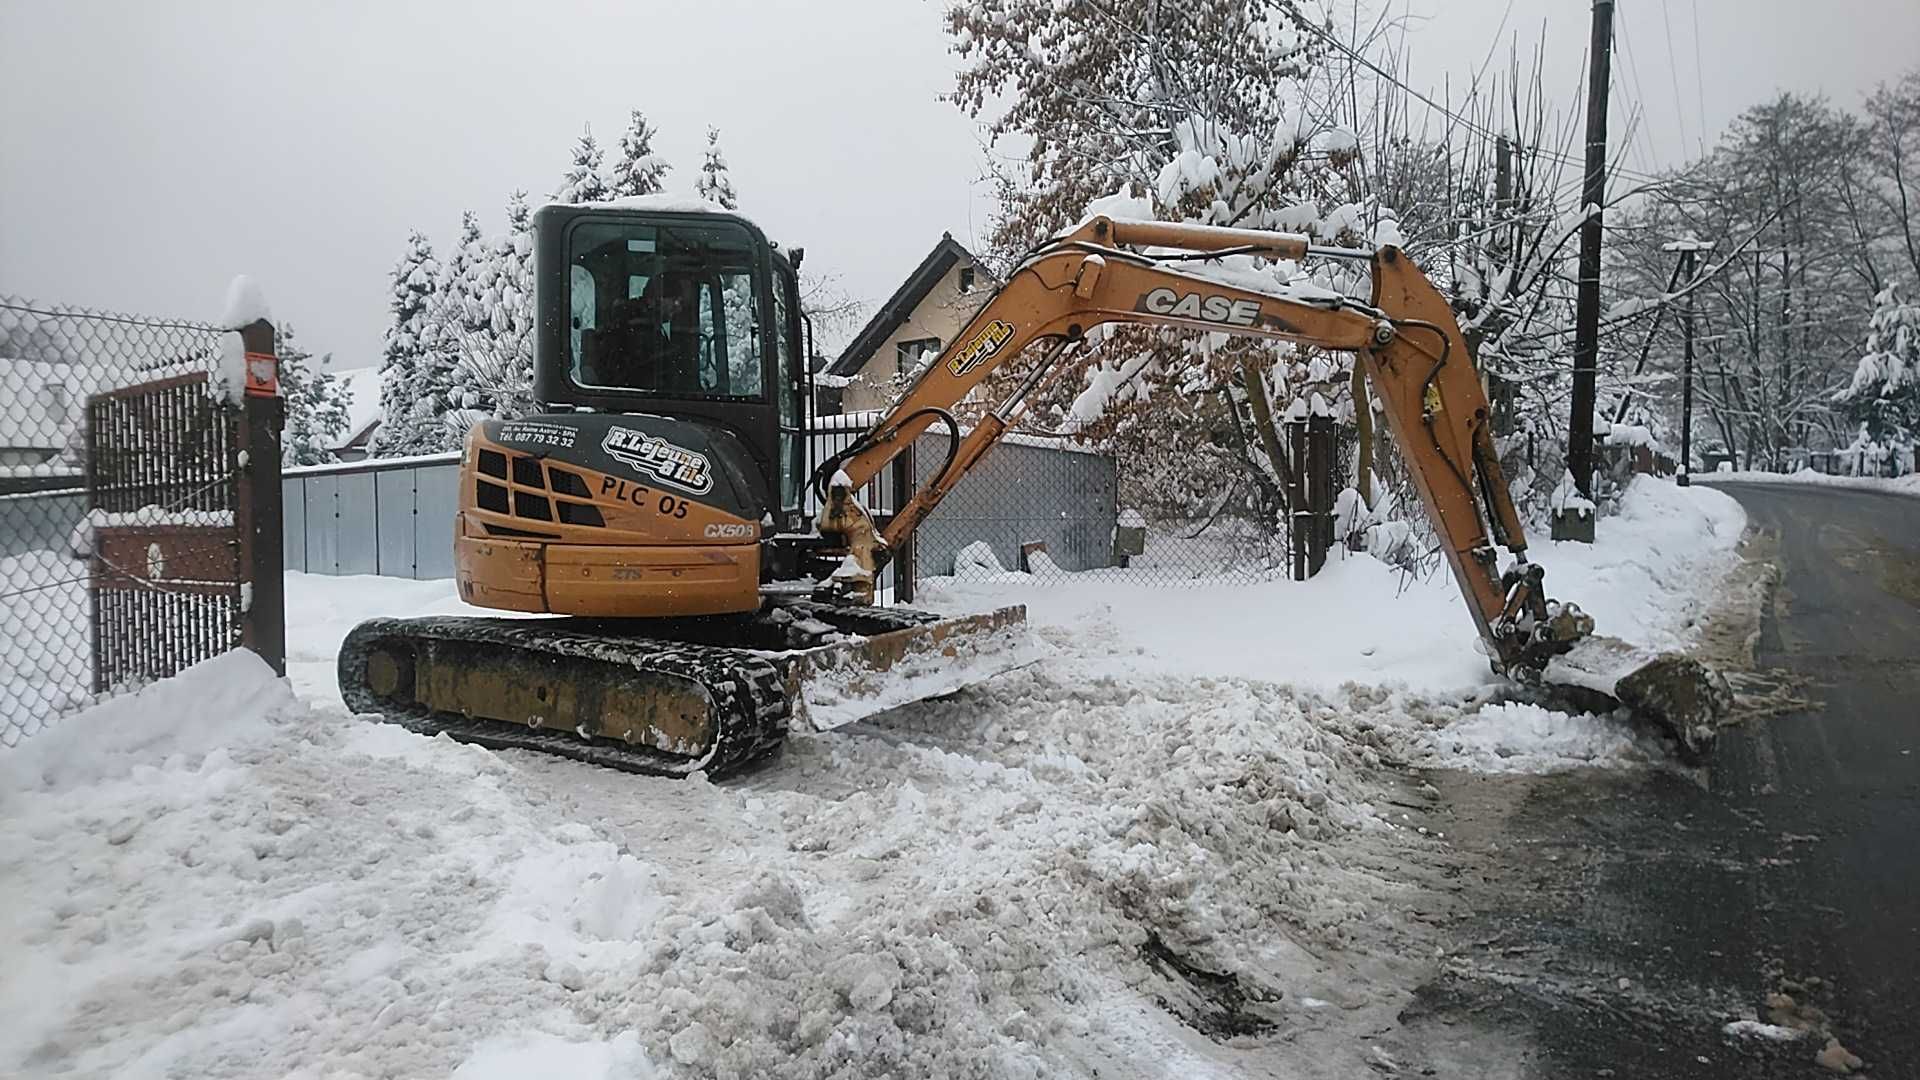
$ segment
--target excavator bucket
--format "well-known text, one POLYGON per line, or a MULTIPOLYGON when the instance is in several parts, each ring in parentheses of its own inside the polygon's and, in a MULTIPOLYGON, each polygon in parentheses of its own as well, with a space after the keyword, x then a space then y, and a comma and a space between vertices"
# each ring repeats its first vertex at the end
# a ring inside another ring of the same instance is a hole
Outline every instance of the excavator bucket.
POLYGON ((1543 683, 1573 697, 1577 705, 1598 710, 1621 706, 1660 727, 1677 740, 1683 760, 1699 764, 1711 753, 1718 729, 1734 703, 1728 679, 1695 660, 1679 653, 1650 651, 1616 638, 1590 634, 1547 663, 1540 676, 1543 683))

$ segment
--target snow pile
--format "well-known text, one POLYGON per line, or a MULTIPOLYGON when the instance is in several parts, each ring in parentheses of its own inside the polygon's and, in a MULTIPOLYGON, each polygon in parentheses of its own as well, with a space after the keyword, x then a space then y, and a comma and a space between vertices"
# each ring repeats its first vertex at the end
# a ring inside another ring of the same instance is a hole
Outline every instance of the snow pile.
POLYGON ((85 704, 92 698, 89 634, 88 564, 58 550, 38 549, 0 557, 0 620, 9 630, 0 643, 0 713, 14 722, 0 725, 0 748, 13 747, 64 712, 85 704))
MULTIPOLYGON (((1350 682, 1445 698, 1484 693, 1506 685, 1491 672, 1456 586, 1444 572, 1416 580, 1371 556, 1335 549, 1322 573, 1308 581, 1198 581, 1188 588, 1168 588, 1152 569, 1087 571, 1044 586, 1027 575, 972 566, 952 578, 926 578, 916 602, 936 609, 973 611, 1022 602, 1038 625, 1072 631, 1102 669, 1116 676, 1142 673, 1269 680, 1325 695, 1350 682)), ((1550 595, 1577 602, 1595 618, 1599 632, 1657 650, 1687 647, 1720 583, 1740 559, 1735 550, 1747 524, 1743 510, 1725 493, 1639 476, 1621 496, 1616 514, 1598 521, 1595 545, 1537 540, 1528 554, 1545 568, 1550 595)), ((1519 711, 1481 717, 1453 743, 1419 736, 1408 755, 1435 764, 1446 749, 1467 767, 1543 769, 1550 757, 1568 764, 1643 756, 1630 740, 1609 737, 1616 720, 1551 714, 1551 721, 1519 711), (1535 722, 1556 732, 1544 743, 1534 736, 1535 722)))
MULTIPOLYGON (((1021 602, 1038 624, 1073 629, 1104 643, 1115 673, 1144 671, 1271 680, 1327 691, 1349 681, 1447 693, 1494 682, 1457 588, 1444 572, 1416 580, 1366 554, 1335 549, 1322 573, 1307 582, 1201 580, 1186 588, 1167 587, 1156 570, 1107 569, 1083 572, 1055 585, 975 560, 971 544, 965 569, 953 578, 925 578, 917 604, 942 610, 977 611, 1021 602)), ((1549 594, 1576 602, 1595 617, 1600 632, 1655 648, 1680 647, 1688 641, 1721 577, 1737 562, 1736 546, 1745 528, 1745 512, 1726 494, 1641 476, 1623 493, 1616 515, 1600 520, 1595 545, 1537 540, 1528 554, 1545 568, 1549 594)))
POLYGON ((1662 751, 1643 747, 1625 724, 1615 717, 1565 714, 1524 702, 1500 702, 1464 712, 1464 716, 1442 728, 1419 733, 1413 740, 1415 761, 1445 767, 1468 767, 1477 771, 1497 773, 1529 773, 1552 772, 1585 765, 1617 765, 1657 759, 1662 751))
POLYGON ((271 312, 263 291, 254 279, 247 275, 238 275, 230 282, 221 319, 218 325, 229 330, 238 330, 258 322, 271 320, 271 312))
POLYGON ((206 758, 264 717, 293 705, 292 693, 254 653, 236 650, 190 668, 178 678, 159 681, 133 693, 108 700, 68 718, 0 758, 0 778, 9 788, 60 791, 117 778, 144 763, 206 758))
POLYGON ((1605 445, 1609 447, 1620 447, 1643 448, 1659 452, 1665 448, 1647 426, 1620 423, 1612 423, 1602 435, 1605 445))
POLYGON ((1726 481, 1756 483, 1799 484, 1878 491, 1899 494, 1920 495, 1920 473, 1893 478, 1833 475, 1804 468, 1794 473, 1778 473, 1759 471, 1722 471, 1701 476, 1702 482, 1726 481))
MULTIPOLYGON (((1025 601, 1053 658, 954 695, 825 735, 795 734, 775 766, 727 784, 642 778, 519 752, 495 753, 345 716, 332 694, 333 655, 344 632, 366 615, 463 611, 449 583, 288 575, 293 696, 250 655, 235 653, 74 718, 0 758, 0 1056, 0 1074, 525 1076, 1115 1075, 1148 1061, 1169 1074, 1368 1075, 1367 1057, 1429 970, 1431 896, 1411 886, 1408 867, 1441 845, 1384 808, 1404 781, 1387 762, 1511 769, 1626 759, 1639 751, 1593 721, 1496 701, 1450 581, 1408 581, 1371 558, 1351 556, 1310 582, 1146 590, 1113 573, 1042 589, 1018 572, 928 586, 946 602, 1025 601), (1216 1043, 1174 1016, 1198 987, 1147 960, 1149 942, 1201 970, 1228 973, 1282 1037, 1216 1043)), ((1739 510, 1717 492, 1636 483, 1591 550, 1542 544, 1550 585, 1590 606, 1608 629, 1683 638, 1739 532, 1739 510)))
POLYGON ((0 947, 11 960, 0 980, 0 1074, 229 1075, 770 1076, 866 1075, 1035 1076, 1112 1071, 1115 1062, 1155 1060, 1188 1075, 1223 1052, 1153 1003, 1165 986, 1139 955, 1150 935, 1206 969, 1235 972, 1283 1013, 1294 996, 1341 1003, 1359 1023, 1388 1023, 1402 992, 1354 977, 1350 950, 1380 975, 1411 951, 1400 912, 1414 903, 1386 869, 1428 841, 1389 825, 1371 805, 1372 740, 1331 711, 1270 684, 1161 678, 1116 681, 1069 665, 1029 669, 874 729, 795 739, 781 765, 746 784, 646 779, 524 754, 498 754, 302 706, 250 656, 236 652, 73 720, 11 756, 0 790, 0 947))
POLYGON ((1699 486, 1681 487, 1669 480, 1637 475, 1619 498, 1613 515, 1598 520, 1595 543, 1537 542, 1528 553, 1546 568, 1546 584, 1551 595, 1576 602, 1596 619, 1597 632, 1657 650, 1685 648, 1694 638, 1706 608, 1724 578, 1741 560, 1736 549, 1747 527, 1747 514, 1730 495, 1699 486))
POLYGON ((632 1031, 608 1041, 596 1040, 573 1041, 538 1032, 493 1037, 483 1041, 452 1074, 452 1080, 519 1080, 539 1076, 564 1077, 568 1080, 650 1080, 660 1074, 653 1070, 632 1031))

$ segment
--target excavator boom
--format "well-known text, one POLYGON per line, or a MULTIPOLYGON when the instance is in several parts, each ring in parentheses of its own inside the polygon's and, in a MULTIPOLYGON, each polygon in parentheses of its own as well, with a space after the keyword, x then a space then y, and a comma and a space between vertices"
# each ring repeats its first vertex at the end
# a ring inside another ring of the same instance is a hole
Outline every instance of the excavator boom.
MULTIPOLYGON (((1543 570, 1527 560, 1525 532, 1502 474, 1492 436, 1490 406, 1468 348, 1445 298, 1403 252, 1389 245, 1370 253, 1315 248, 1304 235, 1118 219, 1096 216, 1040 248, 1022 263, 961 333, 864 437, 821 470, 840 473, 828 487, 858 489, 922 433, 939 423, 950 426, 955 446, 946 464, 886 526, 883 547, 899 545, 1017 420, 1032 389, 1062 373, 1067 347, 1101 324, 1124 323, 1264 338, 1353 352, 1371 387, 1496 671, 1531 683, 1549 669, 1592 692, 1620 683, 1618 671, 1578 671, 1579 657, 1619 654, 1589 644, 1593 623, 1575 604, 1550 601, 1543 592, 1543 570), (1300 260, 1312 255, 1368 259, 1373 275, 1369 302, 1320 291, 1272 292, 1170 264, 1229 254, 1300 260), (1038 342, 1041 358, 1013 393, 962 435, 949 409, 983 381, 1038 342), (1503 569, 1501 548, 1512 558, 1503 569)), ((1691 662, 1663 656, 1658 690, 1631 695, 1644 710, 1686 714, 1655 716, 1691 751, 1700 751, 1727 699, 1724 682, 1691 662)))

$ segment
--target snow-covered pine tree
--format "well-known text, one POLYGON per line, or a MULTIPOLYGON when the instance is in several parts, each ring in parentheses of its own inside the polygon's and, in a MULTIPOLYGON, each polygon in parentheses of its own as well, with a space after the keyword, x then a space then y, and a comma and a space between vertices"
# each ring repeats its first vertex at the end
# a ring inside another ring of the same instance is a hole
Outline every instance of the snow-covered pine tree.
POLYGON ((1839 396, 1850 420, 1862 426, 1868 444, 1911 461, 1916 442, 1920 442, 1920 304, 1902 300, 1897 286, 1890 284, 1876 296, 1865 347, 1850 384, 1839 396))
POLYGON ((553 201, 563 203, 580 203, 600 201, 608 197, 606 181, 601 174, 604 153, 592 135, 589 127, 575 144, 571 165, 563 178, 561 188, 553 194, 553 201))
POLYGON ((335 460, 333 448, 345 431, 349 420, 345 392, 334 375, 327 371, 332 356, 321 357, 316 364, 313 355, 297 342, 292 324, 275 325, 278 377, 285 408, 285 423, 282 442, 283 466, 322 464, 335 460))
POLYGON ((381 401, 383 421, 373 452, 381 457, 412 453, 414 421, 422 395, 421 377, 427 354, 437 346, 432 304, 439 268, 427 236, 416 230, 409 234, 407 250, 392 271, 390 309, 393 319, 386 333, 381 362, 381 401))
POLYGON ((729 174, 727 162, 718 144, 719 129, 709 127, 704 160, 695 185, 696 195, 727 210, 736 209, 738 205, 736 193, 729 174))
POLYGON ((645 118, 639 109, 631 111, 630 124, 619 140, 620 157, 613 167, 608 196, 616 198, 652 194, 663 191, 663 178, 670 168, 666 161, 653 150, 652 143, 657 131, 645 118))
POLYGON ((530 214, 524 191, 513 192, 506 210, 508 230, 493 241, 488 258, 490 269, 482 302, 488 321, 483 331, 468 336, 460 353, 459 379, 473 393, 468 404, 449 413, 446 424, 453 433, 460 434, 486 416, 523 416, 535 411, 532 389, 532 240, 530 214))
POLYGON ((432 355, 433 364, 428 379, 439 391, 445 408, 470 408, 480 403, 478 391, 464 382, 460 358, 476 339, 481 339, 491 330, 486 294, 492 271, 492 252, 485 240, 476 213, 465 211, 458 243, 448 260, 436 292, 439 349, 432 355))

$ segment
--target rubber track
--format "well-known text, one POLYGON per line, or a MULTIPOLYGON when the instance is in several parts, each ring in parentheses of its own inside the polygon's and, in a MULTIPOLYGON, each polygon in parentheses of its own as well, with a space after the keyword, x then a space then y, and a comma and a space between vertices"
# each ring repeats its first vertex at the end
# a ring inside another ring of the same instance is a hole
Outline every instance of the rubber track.
POLYGON ((453 617, 374 619, 355 628, 341 648, 339 670, 342 693, 349 708, 427 735, 445 733, 458 740, 489 747, 526 749, 635 773, 681 777, 703 770, 713 777, 735 771, 777 750, 784 738, 791 709, 781 668, 771 659, 739 649, 570 631, 562 620, 496 620, 453 617), (420 705, 402 709, 375 697, 362 681, 366 652, 375 641, 388 637, 493 645, 546 654, 559 662, 584 661, 588 670, 608 663, 692 681, 704 688, 713 704, 715 740, 704 755, 687 757, 616 740, 583 738, 573 733, 430 710, 420 705))
MULTIPOLYGON (((733 647, 605 632, 605 621, 493 619, 447 616, 410 619, 376 618, 358 625, 341 645, 337 676, 348 708, 429 736, 440 734, 493 749, 524 749, 633 773, 681 778, 703 769, 712 778, 734 773, 778 752, 785 738, 792 709, 780 656, 733 647), (367 651, 376 641, 392 637, 501 646, 549 655, 559 662, 576 659, 589 665, 620 664, 639 672, 690 680, 703 686, 713 704, 717 738, 706 754, 690 758, 616 740, 583 738, 571 732, 433 711, 423 706, 396 708, 395 703, 377 698, 363 680, 367 651)), ((784 606, 792 616, 828 623, 839 633, 871 635, 938 622, 940 615, 908 608, 843 607, 804 599, 784 606)), ((833 635, 812 635, 796 648, 827 643, 833 635)))

